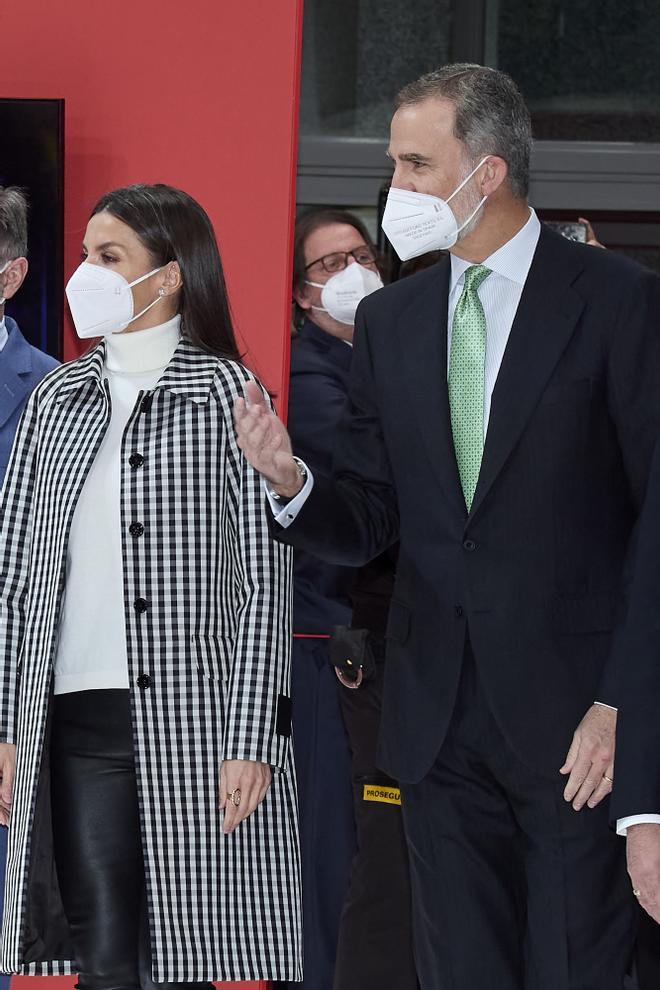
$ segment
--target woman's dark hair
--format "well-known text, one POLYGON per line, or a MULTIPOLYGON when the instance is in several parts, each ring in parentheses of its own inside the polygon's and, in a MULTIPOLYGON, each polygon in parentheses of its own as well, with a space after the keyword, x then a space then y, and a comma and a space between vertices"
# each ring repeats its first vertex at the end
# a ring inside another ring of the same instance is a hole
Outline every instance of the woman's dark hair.
POLYGON ((214 230, 207 214, 195 200, 183 191, 163 184, 137 184, 108 192, 96 203, 91 216, 106 211, 131 228, 152 256, 155 268, 176 260, 182 273, 181 311, 181 329, 186 338, 205 352, 234 360, 241 360, 235 337, 223 270, 214 230))
MULTIPOLYGON (((366 244, 375 250, 375 246, 364 223, 355 215, 347 211, 339 209, 315 209, 304 214, 298 219, 295 227, 293 255, 293 292, 302 290, 307 276, 306 271, 305 246, 308 238, 318 229, 335 224, 343 224, 353 227, 363 239, 366 244)), ((307 316, 306 312, 297 305, 294 298, 294 324, 298 328, 307 316)), ((381 259, 377 258, 376 264, 383 275, 381 259)))

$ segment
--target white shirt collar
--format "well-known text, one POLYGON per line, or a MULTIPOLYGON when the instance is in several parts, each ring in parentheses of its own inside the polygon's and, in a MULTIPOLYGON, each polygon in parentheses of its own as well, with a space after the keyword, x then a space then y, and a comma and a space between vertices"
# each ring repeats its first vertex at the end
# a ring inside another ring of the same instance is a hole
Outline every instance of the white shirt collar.
MULTIPOLYGON (((483 261, 483 265, 495 273, 523 286, 526 280, 536 249, 540 233, 540 223, 534 210, 530 208, 530 217, 518 233, 483 261)), ((466 270, 475 263, 451 254, 451 265, 450 291, 454 289, 466 270)))
POLYGON ((0 319, 0 353, 3 350, 8 340, 8 333, 5 322, 4 315, 1 321, 0 319))
POLYGON ((181 334, 181 317, 177 314, 172 320, 158 326, 135 332, 114 334, 105 337, 106 346, 105 365, 107 371, 120 374, 140 373, 164 369, 169 363, 179 342, 181 334))

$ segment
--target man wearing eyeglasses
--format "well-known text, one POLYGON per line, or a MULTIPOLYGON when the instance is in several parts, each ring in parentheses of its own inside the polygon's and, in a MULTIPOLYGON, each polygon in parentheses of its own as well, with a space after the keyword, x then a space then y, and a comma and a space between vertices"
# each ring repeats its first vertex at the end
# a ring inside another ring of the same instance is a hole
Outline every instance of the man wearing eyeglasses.
MULTIPOLYGON (((307 553, 295 555, 294 610, 294 644, 292 674, 293 723, 296 741, 304 899, 305 990, 331 990, 342 907, 348 890, 350 865, 355 849, 350 750, 339 707, 338 683, 328 660, 329 635, 335 625, 350 625, 351 615, 350 589, 355 569, 330 565, 307 553)), ((381 286, 374 247, 363 224, 348 212, 319 209, 300 218, 295 231, 293 290, 296 332, 292 342, 288 422, 296 443, 307 461, 321 471, 330 470, 335 433, 347 393, 355 312, 358 302, 370 291, 381 286)))

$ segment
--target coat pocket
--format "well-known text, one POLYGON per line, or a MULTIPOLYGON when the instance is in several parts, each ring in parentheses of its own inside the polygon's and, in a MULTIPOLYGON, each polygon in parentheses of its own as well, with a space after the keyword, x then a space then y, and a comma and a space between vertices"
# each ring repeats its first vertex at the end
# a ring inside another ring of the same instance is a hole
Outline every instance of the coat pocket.
POLYGON ((539 406, 553 406, 557 405, 572 406, 577 402, 591 401, 593 388, 592 381, 587 378, 577 380, 558 382, 549 384, 541 395, 539 406))
POLYGON ((223 681, 228 679, 230 674, 234 642, 232 638, 202 633, 194 633, 191 638, 194 658, 197 669, 205 676, 213 680, 223 681))
POLYGON ((564 635, 581 635, 593 633, 606 633, 612 631, 621 617, 622 596, 616 592, 605 592, 579 596, 564 596, 556 598, 553 604, 553 619, 556 631, 564 635))

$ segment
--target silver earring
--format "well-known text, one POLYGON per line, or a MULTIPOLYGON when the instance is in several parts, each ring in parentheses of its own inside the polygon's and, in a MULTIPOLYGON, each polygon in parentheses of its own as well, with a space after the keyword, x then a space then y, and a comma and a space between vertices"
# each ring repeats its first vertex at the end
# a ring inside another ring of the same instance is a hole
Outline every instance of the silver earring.
POLYGON ((160 297, 164 297, 166 294, 166 292, 164 288, 162 287, 158 290, 158 294, 160 297))

